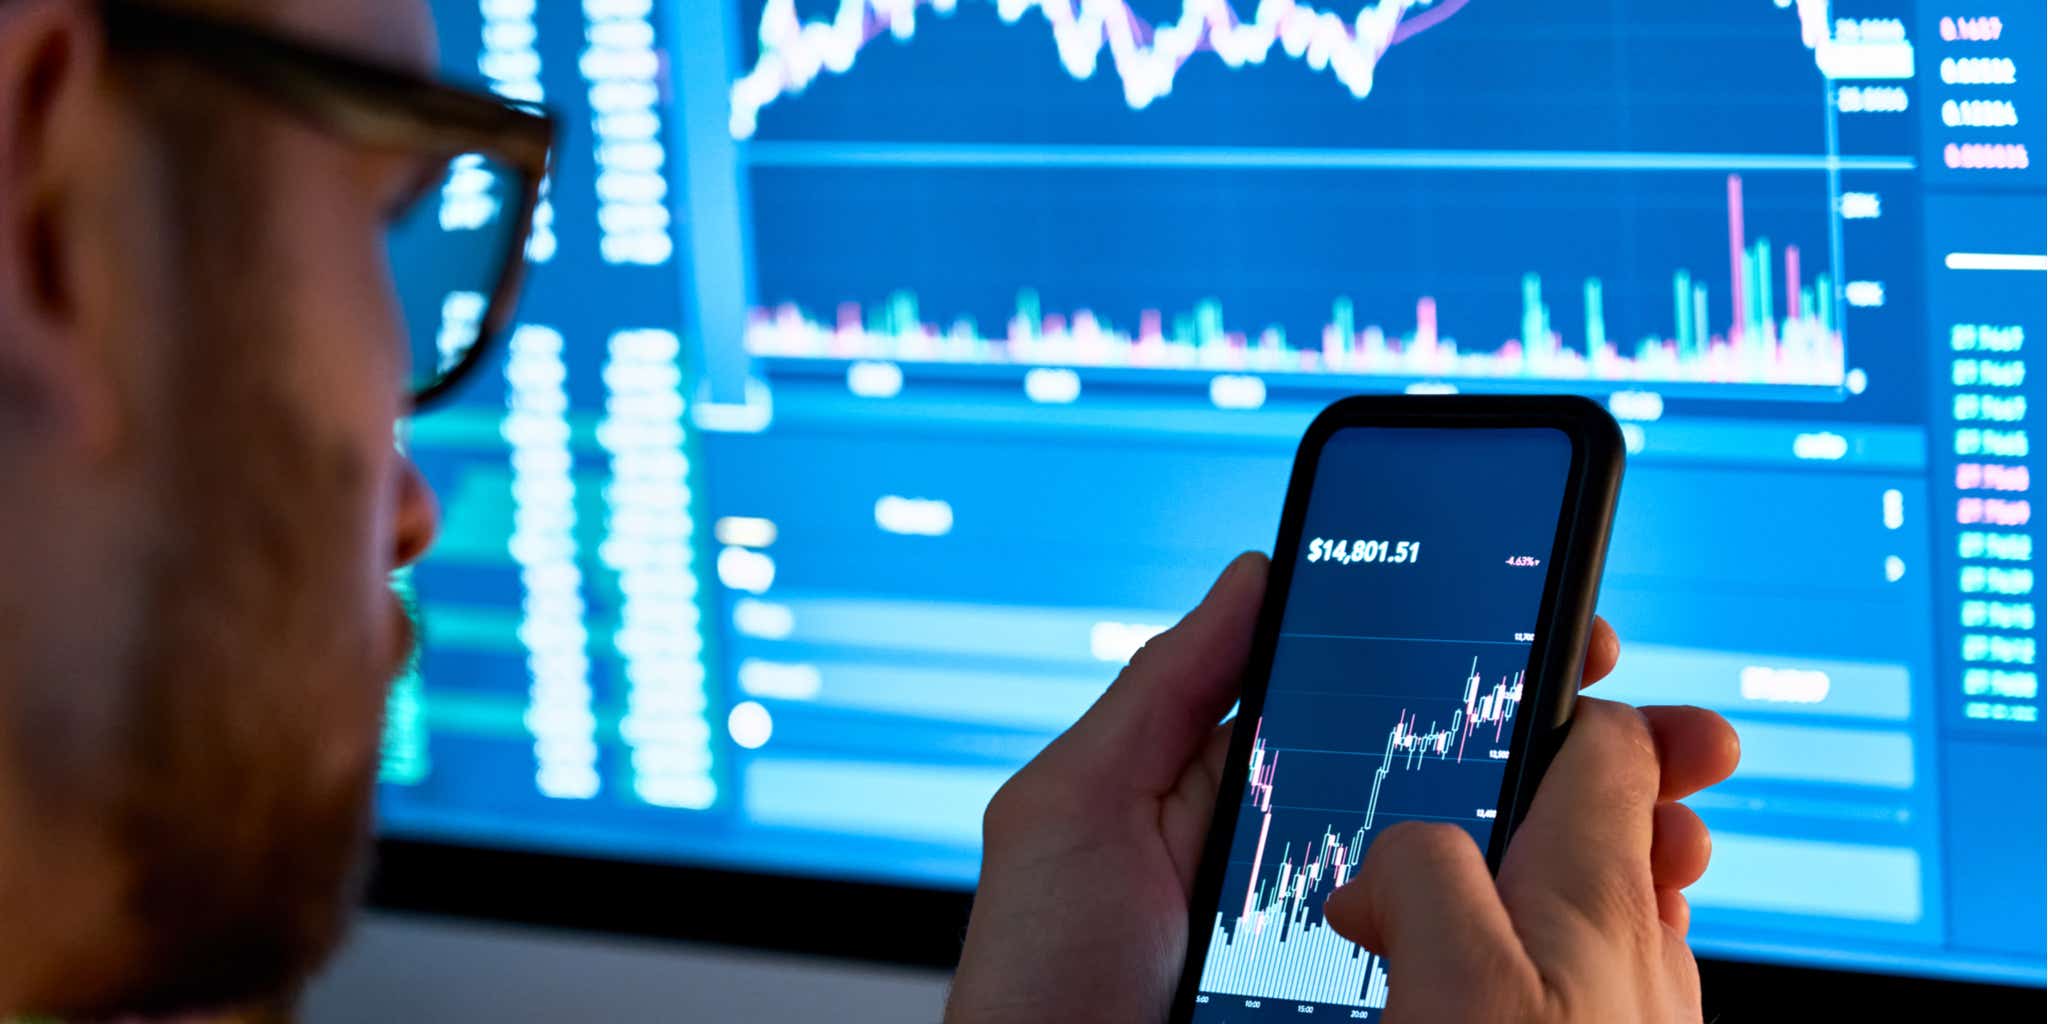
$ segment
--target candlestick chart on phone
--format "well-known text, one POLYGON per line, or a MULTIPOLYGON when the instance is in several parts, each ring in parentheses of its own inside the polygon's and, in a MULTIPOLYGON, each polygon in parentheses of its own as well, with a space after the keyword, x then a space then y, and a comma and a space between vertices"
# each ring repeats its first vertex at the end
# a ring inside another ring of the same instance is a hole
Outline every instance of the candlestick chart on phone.
POLYGON ((1514 723, 1523 696, 1525 647, 1509 644, 1448 645, 1429 641, 1286 635, 1263 717, 1256 727, 1238 831, 1200 987, 1206 993, 1374 1008, 1383 1007, 1388 984, 1385 965, 1332 931, 1320 918, 1324 899, 1355 876, 1373 839, 1397 821, 1447 821, 1468 829, 1482 846, 1490 836, 1514 723))

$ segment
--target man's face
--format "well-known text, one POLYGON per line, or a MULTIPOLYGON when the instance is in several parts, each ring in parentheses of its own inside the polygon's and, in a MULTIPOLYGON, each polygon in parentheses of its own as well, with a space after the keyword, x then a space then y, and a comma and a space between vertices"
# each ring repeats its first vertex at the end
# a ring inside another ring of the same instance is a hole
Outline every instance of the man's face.
MULTIPOLYGON (((362 150, 246 93, 171 62, 132 75, 140 174, 153 180, 108 188, 107 231, 127 237, 116 290, 129 302, 103 319, 106 346, 135 350, 122 457, 146 511, 124 543, 138 555, 121 599, 133 605, 128 654, 92 736, 66 735, 104 754, 81 770, 73 756, 18 743, 31 766, 66 764, 65 802, 48 810, 54 826, 91 836, 119 874, 118 919, 108 922, 103 947, 122 954, 50 989, 38 1009, 88 1013, 185 1011, 277 996, 293 987, 328 952, 341 930, 365 843, 386 686, 409 652, 411 632, 390 587, 390 571, 420 555, 435 529, 431 497, 394 444, 394 424, 405 412, 405 345, 385 262, 384 229, 392 204, 420 173, 415 155, 362 150), (150 88, 156 74, 177 75, 178 88, 150 88)), ((251 0, 237 14, 382 62, 422 65, 433 45, 424 13, 415 0, 251 0)))

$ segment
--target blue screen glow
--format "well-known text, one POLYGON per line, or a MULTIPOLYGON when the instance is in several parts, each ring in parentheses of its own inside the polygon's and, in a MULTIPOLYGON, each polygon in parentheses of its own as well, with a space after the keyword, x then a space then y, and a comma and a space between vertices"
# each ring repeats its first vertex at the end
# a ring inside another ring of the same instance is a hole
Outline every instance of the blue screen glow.
MULTIPOLYGON (((1745 739, 1739 774, 1690 802, 1715 831, 1715 867, 1690 894, 1702 956, 2042 985, 2045 976, 2042 452, 2048 266, 2043 5, 2037 0, 1568 0, 1542 5, 1482 0, 433 0, 449 74, 559 111, 567 127, 531 241, 532 281, 510 340, 452 405, 410 425, 408 442, 444 503, 440 546, 402 581, 423 609, 426 649, 392 695, 379 814, 386 835, 960 889, 976 879, 981 808, 1000 783, 1086 707, 1139 645, 1178 618, 1234 553, 1272 544, 1294 446, 1316 410, 1366 391, 1577 392, 1602 401, 1623 424, 1630 459, 1601 600, 1625 647, 1605 696, 1717 708, 1745 739)), ((443 230, 463 231, 464 183, 445 185, 443 230)))

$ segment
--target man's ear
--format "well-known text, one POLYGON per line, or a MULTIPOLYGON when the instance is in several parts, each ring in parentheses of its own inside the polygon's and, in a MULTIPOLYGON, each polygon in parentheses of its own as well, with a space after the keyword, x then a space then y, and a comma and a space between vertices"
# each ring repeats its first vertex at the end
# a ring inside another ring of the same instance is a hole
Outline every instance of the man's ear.
POLYGON ((91 175, 112 170, 94 165, 109 133, 118 129, 105 84, 106 36, 91 4, 72 0, 14 0, 0 5, 0 423, 103 449, 115 428, 117 384, 98 326, 105 314, 94 306, 112 297, 105 283, 104 238, 94 245, 91 175))

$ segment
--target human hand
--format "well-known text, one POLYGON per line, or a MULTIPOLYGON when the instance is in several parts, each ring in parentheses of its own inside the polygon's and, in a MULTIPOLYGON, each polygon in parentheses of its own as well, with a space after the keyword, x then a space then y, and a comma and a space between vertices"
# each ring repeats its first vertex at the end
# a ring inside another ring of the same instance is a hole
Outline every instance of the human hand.
MULTIPOLYGON (((1266 559, 1250 554, 1237 559, 1184 622, 1147 644, 1093 709, 1006 785, 987 809, 982 880, 946 1017, 951 1022, 1073 1020, 1161 1020, 1168 1010, 1186 953, 1189 897, 1227 754, 1230 726, 1214 724, 1235 703, 1265 587, 1266 559)), ((1586 680, 1596 680, 1612 669, 1619 646, 1605 622, 1599 623, 1586 659, 1586 680)))
POLYGON ((1090 710, 1001 789, 985 812, 983 868, 968 934, 946 1013, 948 1022, 1163 1020, 1186 952, 1189 893, 1213 808, 1230 732, 1216 724, 1235 702, 1265 587, 1267 559, 1248 553, 1232 562, 1200 605, 1173 628, 1148 642, 1090 710))
POLYGON ((1390 979, 1386 1021, 1472 1022, 1513 1020, 1549 1024, 1619 1021, 1699 1021, 1702 1007, 1697 966, 1685 940, 1690 910, 1681 892, 1706 870, 1711 842, 1700 818, 1676 800, 1727 778, 1739 758, 1735 733, 1719 715, 1690 707, 1633 707, 1584 697, 1576 706, 1569 736, 1541 782, 1529 812, 1508 847, 1497 878, 1489 874, 1483 855, 1468 833, 1449 825, 1406 823, 1390 828, 1372 844, 1355 880, 1331 896, 1323 911, 1338 932, 1387 959, 1390 979))

